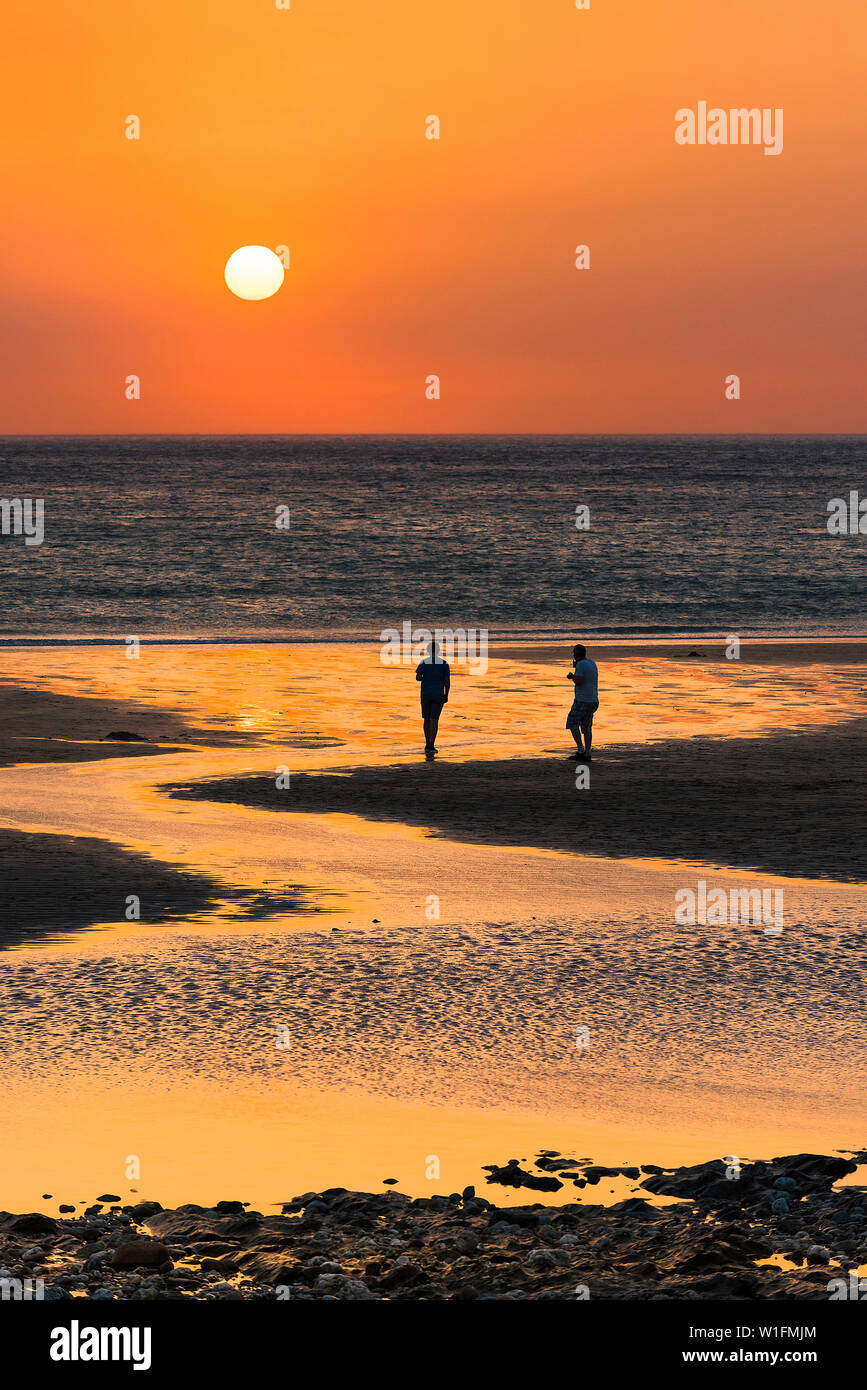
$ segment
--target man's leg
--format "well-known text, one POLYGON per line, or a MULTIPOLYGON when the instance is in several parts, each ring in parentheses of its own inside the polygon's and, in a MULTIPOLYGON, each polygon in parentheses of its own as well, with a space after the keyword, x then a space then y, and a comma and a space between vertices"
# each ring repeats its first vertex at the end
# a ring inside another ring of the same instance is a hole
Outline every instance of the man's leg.
POLYGON ((588 718, 586 722, 582 727, 582 731, 584 740, 584 752, 586 756, 590 756, 592 745, 592 713, 588 718))
POLYGON ((438 728, 439 714, 436 713, 431 715, 429 722, 430 724, 430 732, 429 745, 432 749, 435 745, 438 728))
POLYGON ((584 752, 584 746, 582 742, 581 730, 577 727, 572 727, 570 731, 576 744, 578 751, 582 753, 584 752))

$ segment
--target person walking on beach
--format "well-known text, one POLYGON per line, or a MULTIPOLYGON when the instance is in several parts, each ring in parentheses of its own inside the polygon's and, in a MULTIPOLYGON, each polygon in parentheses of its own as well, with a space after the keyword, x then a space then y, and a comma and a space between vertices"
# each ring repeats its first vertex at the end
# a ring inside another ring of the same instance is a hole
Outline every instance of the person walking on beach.
POLYGON ((573 703, 567 716, 566 727, 571 731, 577 747, 577 752, 568 756, 570 760, 591 762, 592 732, 593 717, 599 705, 598 694, 598 670, 595 662, 587 658, 585 645, 577 644, 573 647, 573 669, 566 676, 575 686, 573 703))
POLYGON ((444 704, 448 701, 450 685, 450 669, 448 663, 441 657, 440 650, 436 642, 431 642, 428 651, 428 655, 418 666, 416 672, 416 680, 420 682, 421 709, 425 738, 425 753, 432 754, 437 752, 435 745, 440 715, 444 704))

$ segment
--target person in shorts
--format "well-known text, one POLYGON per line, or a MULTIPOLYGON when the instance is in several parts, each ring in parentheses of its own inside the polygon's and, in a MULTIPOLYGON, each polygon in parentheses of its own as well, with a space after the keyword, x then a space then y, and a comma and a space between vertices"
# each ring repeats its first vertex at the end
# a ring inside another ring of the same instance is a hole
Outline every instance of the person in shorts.
POLYGON ((418 666, 416 672, 416 680, 420 682, 421 709, 425 738, 425 753, 437 753, 435 743, 440 715, 444 704, 448 701, 450 685, 450 669, 448 663, 442 658, 437 642, 432 642, 429 647, 427 657, 418 666))
POLYGON ((567 717, 566 726, 571 732, 578 750, 569 756, 570 760, 591 762, 592 733, 593 717, 599 705, 598 694, 598 670, 595 662, 587 658, 585 645, 576 644, 573 649, 573 669, 566 676, 575 686, 573 703, 567 717))

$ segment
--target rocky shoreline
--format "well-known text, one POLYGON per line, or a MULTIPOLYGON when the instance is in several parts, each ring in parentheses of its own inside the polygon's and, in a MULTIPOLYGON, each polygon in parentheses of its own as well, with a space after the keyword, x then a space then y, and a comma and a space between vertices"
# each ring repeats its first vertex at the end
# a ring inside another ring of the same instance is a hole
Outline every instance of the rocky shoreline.
POLYGON ((488 1167, 488 1186, 554 1191, 570 1181, 583 1191, 580 1203, 499 1207, 471 1187, 448 1195, 412 1198, 392 1189, 378 1195, 337 1188, 303 1194, 284 1204, 280 1215, 264 1215, 235 1200, 166 1210, 153 1200, 125 1206, 109 1192, 76 1217, 73 1207, 61 1204, 60 1215, 0 1213, 0 1281, 13 1281, 11 1297, 98 1300, 554 1300, 595 1299, 824 1300, 864 1262, 867 1245, 867 1187, 837 1184, 867 1161, 867 1152, 844 1157, 804 1154, 739 1165, 716 1161, 683 1168, 605 1168, 542 1150, 532 1172, 515 1160, 488 1167), (587 1200, 604 1177, 631 1177, 644 1194, 605 1207, 587 1200))

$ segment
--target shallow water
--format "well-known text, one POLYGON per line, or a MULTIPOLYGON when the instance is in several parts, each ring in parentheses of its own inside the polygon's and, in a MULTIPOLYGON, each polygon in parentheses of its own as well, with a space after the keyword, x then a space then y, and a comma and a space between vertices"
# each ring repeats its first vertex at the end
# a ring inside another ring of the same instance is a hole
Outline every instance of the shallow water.
MULTIPOLYGON (((0 1202, 11 1209, 41 1207, 43 1191, 74 1201, 134 1188, 165 1203, 239 1197, 262 1206, 326 1185, 374 1187, 390 1175, 413 1193, 454 1190, 483 1179, 480 1165, 553 1148, 604 1163, 685 1162, 733 1153, 742 1157, 860 1145, 864 1073, 858 1054, 867 893, 858 886, 786 880, 786 931, 776 939, 755 928, 677 928, 672 921, 673 892, 696 875, 680 864, 609 861, 547 852, 451 843, 399 825, 367 823, 352 815, 273 815, 232 805, 177 802, 160 789, 166 783, 277 765, 284 748, 298 770, 416 757, 417 717, 411 671, 384 671, 373 652, 213 648, 147 650, 137 663, 106 650, 52 653, 47 679, 54 689, 164 703, 198 726, 252 737, 253 743, 144 758, 0 770, 6 825, 94 835, 249 888, 301 883, 324 913, 281 914, 240 928, 230 908, 161 928, 120 921, 0 956, 5 1001, 2 1100, 7 1151, 0 1202), (345 727, 360 699, 376 713, 361 732, 345 727), (142 1163, 139 1180, 125 1177, 130 1155, 142 1163), (574 1045, 581 1026, 590 1028, 590 1048, 574 1045), (431 894, 439 900, 439 920, 427 915, 431 894), (441 1177, 426 1176, 434 1155, 441 1177)), ((753 732, 790 725, 796 708, 820 722, 851 717, 864 676, 860 668, 743 668, 642 659, 608 668, 604 738, 753 732), (823 700, 808 699, 819 674, 823 700)), ((496 660, 484 682, 465 682, 447 728, 449 757, 505 756, 559 744, 564 710, 559 666, 496 660)), ((12 652, 7 678, 42 683, 45 654, 12 652)), ((708 882, 735 885, 744 876, 707 870, 708 882)), ((503 1202, 529 1195, 488 1188, 503 1202)))
MULTIPOLYGON (((115 647, 6 648, 3 653, 3 677, 6 682, 72 695, 122 699, 167 709, 162 736, 173 740, 179 731, 168 710, 201 727, 237 735, 240 744, 290 747, 303 762, 305 745, 317 747, 316 766, 416 754, 419 747, 420 718, 413 660, 402 666, 383 665, 379 643, 335 645, 144 646, 138 659, 129 659, 121 642, 115 647)), ((743 736, 824 726, 867 712, 867 681, 863 667, 847 661, 785 666, 725 660, 723 640, 701 644, 707 660, 671 659, 642 654, 607 664, 605 644, 593 648, 601 669, 597 736, 604 742, 639 742, 667 738, 743 736)), ((571 647, 551 645, 547 663, 537 660, 538 647, 528 648, 527 659, 499 658, 492 649, 485 672, 452 661, 452 696, 442 719, 444 755, 472 758, 530 755, 572 743, 563 730, 573 688, 567 679, 571 647)))

